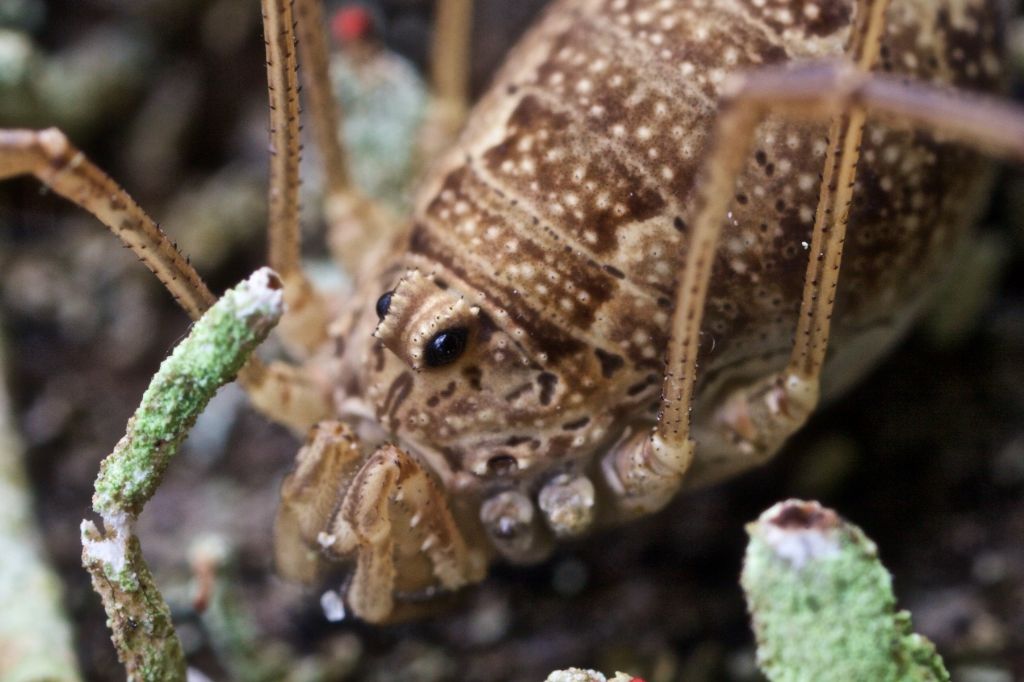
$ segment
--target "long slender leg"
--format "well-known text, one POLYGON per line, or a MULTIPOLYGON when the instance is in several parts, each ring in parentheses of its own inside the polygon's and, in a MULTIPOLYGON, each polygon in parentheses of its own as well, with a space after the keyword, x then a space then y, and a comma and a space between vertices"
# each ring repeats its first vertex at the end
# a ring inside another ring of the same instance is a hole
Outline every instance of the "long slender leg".
POLYGON ((324 386, 317 382, 303 366, 281 361, 275 361, 266 366, 261 364, 253 368, 247 365, 245 375, 240 378, 255 409, 274 421, 288 427, 297 434, 303 434, 314 424, 330 415, 333 409, 329 386, 324 386))
MULTIPOLYGON (((121 187, 69 143, 65 135, 55 128, 39 131, 0 129, 0 180, 30 173, 61 195, 93 214, 145 263, 189 315, 195 320, 216 300, 200 276, 155 223, 121 187)), ((272 90, 285 93, 285 98, 271 96, 271 106, 286 113, 286 122, 275 116, 271 126, 287 134, 274 136, 273 146, 289 150, 284 156, 276 155, 271 186, 272 261, 282 272, 292 275, 284 281, 296 293, 291 296, 292 319, 306 315, 296 327, 308 348, 326 337, 326 323, 298 265, 297 162, 297 104, 294 81, 287 83, 288 68, 280 68, 283 47, 294 42, 290 18, 284 25, 288 30, 274 31, 282 25, 280 15, 264 13, 277 19, 268 22, 268 34, 276 37, 268 42, 268 70, 272 90), (295 112, 288 112, 290 102, 295 112)), ((254 357, 240 373, 240 379, 257 407, 271 418, 294 426, 314 422, 326 408, 326 399, 293 371, 280 366, 267 368, 254 357)), ((289 60, 294 74, 294 53, 289 60)))
POLYGON ((328 69, 329 63, 322 0, 296 0, 296 23, 304 89, 309 102, 309 114, 316 143, 323 160, 326 194, 331 195, 344 193, 350 190, 351 181, 344 143, 338 134, 339 124, 343 113, 331 89, 328 69))
MULTIPOLYGON (((672 498, 693 458, 694 443, 690 439, 690 415, 695 377, 694 364, 711 266, 721 225, 738 174, 750 149, 754 128, 769 113, 816 120, 853 111, 931 131, 950 141, 963 143, 994 154, 1024 160, 1024 109, 993 100, 965 99, 945 91, 883 75, 867 73, 846 61, 815 63, 792 68, 770 68, 733 81, 728 98, 722 103, 712 145, 699 187, 699 209, 677 294, 663 395, 663 412, 652 433, 635 433, 610 452, 603 464, 609 486, 621 496, 623 510, 633 512, 658 508, 672 498)), ((801 372, 795 386, 782 385, 787 397, 804 395, 802 404, 780 404, 778 394, 767 393, 759 408, 746 411, 747 428, 759 438, 759 447, 776 447, 791 433, 795 420, 791 412, 804 412, 817 398, 799 384, 812 375, 815 387, 827 347, 828 323, 842 248, 830 252, 825 235, 819 243, 825 243, 822 272, 829 271, 829 280, 810 285, 818 290, 805 296, 818 311, 802 324, 811 330, 803 344, 808 350, 794 349, 793 364, 801 372), (774 443, 765 443, 765 434, 773 434, 774 443)), ((840 160, 831 210, 846 211, 849 201, 837 189, 849 185, 855 168, 851 162, 840 160)))
MULTIPOLYGON (((838 282, 853 190, 866 116, 863 107, 855 105, 832 118, 818 203, 809 250, 809 257, 795 339, 789 362, 784 370, 734 392, 719 409, 715 419, 738 440, 738 446, 749 451, 751 455, 763 457, 775 452, 787 438, 804 424, 818 404, 820 392, 820 376, 828 346, 831 319, 838 282)), ((847 53, 860 72, 868 74, 877 63, 889 0, 871 0, 869 6, 861 5, 847 53)))
POLYGON ((431 57, 431 77, 438 117, 453 135, 461 126, 468 108, 470 43, 473 9, 473 0, 438 0, 437 5, 431 57))
MULTIPOLYGON (((155 274, 190 317, 197 320, 216 300, 198 273, 152 219, 120 186, 69 143, 65 135, 57 129, 37 130, 0 130, 0 180, 22 175, 33 175, 53 190, 91 213, 124 243, 155 274)), ((278 367, 267 368, 253 357, 240 374, 240 379, 256 406, 270 418, 292 425, 312 423, 325 408, 315 404, 322 399, 304 383, 292 379, 289 373, 278 367), (294 400, 282 401, 282 396, 297 396, 294 400), (304 414, 313 415, 303 423, 304 414)))
POLYGON ((416 148, 417 162, 420 167, 426 167, 449 147, 464 123, 469 101, 469 67, 473 6, 473 0, 437 0, 431 55, 431 76, 432 96, 416 148))
POLYGON ((390 227, 400 222, 385 208, 365 195, 352 181, 346 152, 338 131, 343 114, 331 88, 328 71, 328 53, 324 30, 322 0, 296 0, 296 19, 305 91, 309 99, 313 133, 323 160, 325 184, 324 211, 328 226, 329 242, 335 255, 351 273, 358 275, 372 258, 368 258, 365 242, 393 232, 390 227))
POLYGON ((123 189, 72 145, 61 131, 52 128, 40 131, 20 130, 0 130, 0 180, 22 175, 33 175, 57 193, 92 213, 150 269, 192 318, 196 319, 217 300, 196 271, 157 225, 123 189))
POLYGON ((270 181, 268 199, 269 263, 284 280, 287 312, 278 329, 282 338, 292 351, 301 355, 309 353, 326 340, 327 315, 323 302, 313 289, 301 268, 299 206, 300 114, 294 22, 294 0, 262 0, 270 113, 270 181))

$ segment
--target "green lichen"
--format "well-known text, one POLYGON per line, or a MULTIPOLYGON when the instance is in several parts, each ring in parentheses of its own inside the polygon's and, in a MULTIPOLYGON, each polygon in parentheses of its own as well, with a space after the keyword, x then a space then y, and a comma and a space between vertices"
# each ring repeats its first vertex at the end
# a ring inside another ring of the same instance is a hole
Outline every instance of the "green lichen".
POLYGON ((396 54, 381 49, 372 59, 354 59, 343 52, 334 55, 331 61, 330 72, 334 93, 344 113, 339 134, 352 162, 351 172, 357 186, 369 196, 400 212, 408 208, 411 184, 415 177, 417 140, 425 120, 429 91, 414 66, 396 54))
MULTIPOLYGON (((110 565, 87 557, 84 562, 92 574, 93 587, 101 597, 108 616, 107 623, 120 659, 128 673, 128 679, 147 682, 181 680, 185 678, 185 658, 173 626, 170 610, 160 593, 142 555, 138 539, 131 535, 125 542, 124 569, 112 571, 110 565)), ((88 548, 94 543, 104 543, 111 539, 101 534, 91 523, 85 523, 82 530, 83 544, 88 548)))
POLYGON ((129 422, 126 434, 102 464, 93 499, 94 510, 102 516, 105 528, 101 533, 92 522, 82 521, 83 561, 103 602, 115 646, 131 680, 147 682, 185 680, 185 660, 168 608, 143 558, 138 540, 132 532, 133 523, 161 482, 165 470, 199 414, 220 387, 233 378, 281 317, 283 302, 280 280, 265 268, 223 296, 199 321, 161 366, 129 422))
POLYGON ((870 680, 880 682, 946 682, 950 678, 931 642, 911 631, 909 613, 897 611, 890 575, 878 560, 876 546, 862 531, 816 503, 790 501, 774 506, 748 527, 751 540, 747 550, 742 578, 758 642, 758 665, 773 682, 870 680))
POLYGON ((103 460, 92 503, 99 514, 126 512, 134 518, 155 491, 168 464, 197 418, 218 388, 233 379, 255 347, 262 341, 280 316, 280 296, 253 297, 249 281, 228 292, 197 324, 187 338, 179 344, 161 366, 144 395, 138 409, 128 423, 127 432, 110 456, 103 460))

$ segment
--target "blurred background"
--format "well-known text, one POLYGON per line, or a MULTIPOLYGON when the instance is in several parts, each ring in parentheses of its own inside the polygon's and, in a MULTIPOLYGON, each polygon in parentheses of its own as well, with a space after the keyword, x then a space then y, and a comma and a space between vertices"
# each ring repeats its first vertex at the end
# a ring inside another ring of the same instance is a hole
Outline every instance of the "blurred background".
MULTIPOLYGON (((877 542, 903 607, 912 610, 917 630, 937 643, 956 679, 978 682, 1024 680, 1024 176, 1018 169, 1004 171, 972 255, 935 312, 864 383, 820 414, 773 463, 726 484, 681 497, 660 515, 568 545, 540 567, 496 567, 485 585, 462 593, 430 620, 386 628, 325 621, 317 597, 275 579, 268 547, 278 488, 299 446, 295 438, 251 412, 239 390, 229 387, 217 398, 141 519, 138 536, 175 613, 191 663, 216 680, 542 680, 551 670, 572 665, 625 670, 651 681, 760 680, 738 579, 747 523, 775 501, 794 496, 819 499, 859 525, 877 542)), ((259 7, 255 0, 1 0, 0 5, 0 127, 59 125, 98 164, 120 182, 183 248, 217 292, 238 281, 264 261, 267 112, 259 7)), ((189 324, 154 278, 91 217, 28 179, 0 183, 0 321, 10 349, 9 377, 46 548, 65 585, 65 603, 87 679, 122 680, 100 605, 80 564, 79 520, 86 518, 97 465, 112 448, 156 367, 189 324)), ((547 2, 543 0, 477 0, 472 49, 473 92, 479 94, 510 46, 547 2)), ((432 1, 382 0, 368 5, 384 44, 422 74, 428 54, 432 1)), ((307 203, 310 259, 324 260, 314 198, 307 203)))

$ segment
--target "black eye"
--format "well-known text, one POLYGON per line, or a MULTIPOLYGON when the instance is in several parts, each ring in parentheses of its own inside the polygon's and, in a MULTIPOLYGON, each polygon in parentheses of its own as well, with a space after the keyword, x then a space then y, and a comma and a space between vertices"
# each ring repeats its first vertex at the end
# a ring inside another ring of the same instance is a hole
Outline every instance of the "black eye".
POLYGON ((389 309, 393 293, 393 291, 388 291, 380 296, 376 303, 375 309, 379 319, 383 320, 387 314, 389 309))
POLYGON ((468 335, 467 328, 453 328, 441 331, 434 335, 427 343, 424 349, 424 356, 426 364, 431 367, 440 367, 454 362, 464 351, 468 335))

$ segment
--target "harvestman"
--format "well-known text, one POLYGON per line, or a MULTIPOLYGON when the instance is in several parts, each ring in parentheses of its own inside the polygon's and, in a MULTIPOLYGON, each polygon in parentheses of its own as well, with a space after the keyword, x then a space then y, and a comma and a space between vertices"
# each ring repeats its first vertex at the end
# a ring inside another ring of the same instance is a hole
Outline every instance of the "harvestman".
MULTIPOLYGON (((860 0, 846 59, 776 67, 730 76, 696 189, 697 216, 689 233, 684 266, 677 279, 658 422, 651 431, 639 431, 619 442, 601 462, 606 485, 615 494, 613 520, 661 509, 679 489, 695 456, 690 415, 694 397, 696 355, 714 258, 737 178, 751 150, 757 125, 769 113, 831 122, 795 342, 785 370, 733 393, 722 410, 737 437, 737 459, 744 466, 773 454, 816 408, 863 130, 867 116, 919 128, 996 155, 1024 159, 1024 111, 1010 104, 952 92, 873 72, 879 57, 887 0, 860 0)), ((269 194, 269 263, 284 280, 288 314, 278 330, 290 353, 308 365, 250 362, 240 379, 261 413, 298 431, 312 430, 309 444, 284 491, 285 502, 278 525, 278 559, 287 574, 309 580, 316 575, 319 559, 308 555, 311 546, 336 557, 356 556, 356 570, 346 596, 355 614, 376 622, 395 616, 395 594, 411 590, 453 589, 483 578, 490 549, 480 548, 481 537, 464 534, 449 512, 449 494, 456 505, 462 489, 429 473, 423 461, 388 443, 366 458, 350 428, 330 419, 337 413, 321 377, 309 368, 330 352, 328 330, 341 301, 327 301, 312 288, 301 267, 298 204, 300 139, 295 24, 298 30, 316 139, 325 161, 328 224, 333 231, 384 230, 390 218, 352 186, 344 155, 334 133, 338 116, 326 79, 326 51, 319 0, 263 0, 271 115, 271 172, 269 194), (426 567, 405 568, 412 555, 424 555, 426 567)), ((197 318, 216 300, 197 273, 147 214, 57 130, 0 130, 0 179, 29 174, 97 217, 149 267, 191 317, 197 318)), ((438 100, 434 124, 449 132, 458 128, 465 110, 470 0, 440 0, 433 78, 438 100)), ((545 512, 566 522, 565 536, 589 525, 585 509, 557 508, 545 512)), ((484 522, 516 520, 516 499, 503 506, 483 508, 484 522)), ((348 265, 359 270, 358 254, 348 254, 348 265)))

